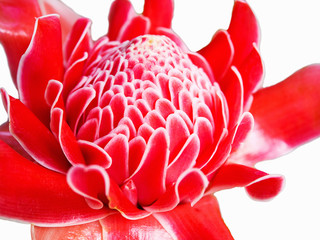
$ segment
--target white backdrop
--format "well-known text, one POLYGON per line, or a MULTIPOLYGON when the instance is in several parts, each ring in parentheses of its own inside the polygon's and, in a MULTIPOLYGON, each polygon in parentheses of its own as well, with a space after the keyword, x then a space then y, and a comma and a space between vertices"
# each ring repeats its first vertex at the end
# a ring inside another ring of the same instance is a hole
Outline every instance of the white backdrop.
MULTIPOLYGON (((319 227, 320 223, 320 190, 319 186, 320 180, 320 140, 316 140, 279 159, 258 164, 259 169, 272 173, 283 174, 286 178, 286 186, 279 196, 268 202, 257 202, 250 199, 242 189, 236 189, 224 191, 217 194, 219 199, 223 216, 233 235, 236 240, 281 240, 288 239, 295 240, 302 239, 315 240, 320 239, 319 227)), ((280 81, 291 74, 296 70, 306 65, 320 61, 320 2, 316 0, 270 0, 266 1, 248 0, 259 21, 262 35, 261 52, 265 66, 265 85, 270 85, 280 81)), ((173 28, 185 41, 191 50, 197 50, 208 43, 214 32, 220 28, 227 28, 230 18, 233 4, 233 0, 176 0, 176 7, 173 28)), ((107 12, 112 0, 95 0, 87 1, 65 0, 68 4, 81 14, 93 20, 93 35, 96 39, 107 31, 107 12)), ((29 225, 21 224, 0 220, 0 227, 1 239, 11 240, 22 239, 30 240, 29 225)), ((10 94, 17 96, 14 88, 9 84, 10 78, 3 50, 0 48, 0 86, 6 88, 10 94)), ((134 0, 133 3, 138 11, 142 10, 143 0, 134 0)), ((1 105, 0 118, 1 123, 6 120, 6 114, 1 105)))

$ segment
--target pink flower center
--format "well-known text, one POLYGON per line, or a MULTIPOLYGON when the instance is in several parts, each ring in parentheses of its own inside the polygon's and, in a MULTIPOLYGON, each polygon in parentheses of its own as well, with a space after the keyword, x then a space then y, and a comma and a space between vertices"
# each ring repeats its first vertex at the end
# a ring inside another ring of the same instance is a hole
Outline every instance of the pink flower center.
MULTIPOLYGON (((168 38, 163 36, 145 35, 123 43, 115 42, 108 42, 106 38, 98 41, 92 50, 87 61, 82 78, 68 96, 66 102, 67 119, 78 140, 82 140, 92 142, 105 150, 112 160, 110 168, 106 169, 109 176, 120 186, 131 189, 136 188, 142 192, 144 182, 140 176, 148 164, 148 171, 154 170, 163 174, 159 178, 161 190, 152 197, 138 197, 138 203, 145 206, 149 205, 158 199, 167 189, 178 181, 183 181, 181 176, 193 169, 197 169, 205 180, 219 165, 219 160, 215 156, 218 146, 226 138, 227 119, 228 115, 226 101, 217 83, 212 83, 209 78, 202 69, 193 64, 189 57, 172 41, 168 38), (160 145, 157 153, 155 145, 160 145), (211 162, 217 160, 217 165, 211 162)), ((196 194, 203 194, 205 186, 200 187, 196 194)), ((132 194, 127 194, 129 199, 132 194)), ((150 172, 149 177, 154 173, 150 172)))

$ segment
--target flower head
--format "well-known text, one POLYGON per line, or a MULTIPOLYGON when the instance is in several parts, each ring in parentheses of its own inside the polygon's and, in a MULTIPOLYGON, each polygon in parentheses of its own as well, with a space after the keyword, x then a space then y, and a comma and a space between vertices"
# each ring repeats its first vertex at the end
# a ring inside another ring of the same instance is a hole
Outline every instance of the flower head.
POLYGON ((261 89, 263 69, 259 52, 259 29, 255 18, 246 1, 236 0, 229 30, 219 30, 208 45, 197 52, 192 52, 172 30, 173 0, 160 1, 146 0, 143 13, 137 14, 128 0, 115 0, 110 9, 108 34, 93 42, 90 34, 90 20, 80 17, 59 1, 0 1, 0 39, 6 51, 13 79, 19 92, 19 99, 15 99, 2 90, 2 97, 10 120, 1 127, 0 156, 0 215, 46 227, 33 227, 34 240, 47 235, 53 230, 62 235, 73 233, 80 236, 89 228, 97 240, 103 233, 115 239, 123 234, 140 239, 150 238, 173 239, 233 239, 221 217, 216 200, 212 194, 220 190, 235 187, 245 187, 250 196, 259 200, 272 199, 282 188, 283 176, 270 175, 253 167, 256 162, 276 157, 319 135, 320 126, 318 104, 312 102, 316 98, 317 79, 320 73, 319 65, 313 65, 300 70, 278 85, 261 89), (310 93, 303 101, 299 98, 298 91, 310 93), (15 26, 16 17, 28 19, 22 24, 15 26), (147 226, 149 230, 140 233, 136 230, 147 226), (67 226, 55 230, 54 226, 67 226), (298 114, 300 119, 291 119, 298 114), (181 227, 181 218, 186 219, 181 227))

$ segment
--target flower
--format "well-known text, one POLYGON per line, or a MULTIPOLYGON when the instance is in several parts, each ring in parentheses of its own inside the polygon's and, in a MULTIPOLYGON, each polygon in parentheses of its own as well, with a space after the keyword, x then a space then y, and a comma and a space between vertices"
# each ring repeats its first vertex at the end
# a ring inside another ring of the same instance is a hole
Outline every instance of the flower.
POLYGON ((9 123, 2 126, 0 177, 1 215, 47 227, 33 227, 34 238, 51 234, 64 234, 70 230, 83 233, 87 228, 96 229, 93 234, 101 234, 101 228, 114 238, 124 233, 145 235, 139 237, 188 238, 233 239, 220 216, 216 200, 211 194, 222 189, 243 186, 251 196, 257 199, 269 199, 276 195, 282 187, 283 177, 276 175, 269 175, 254 168, 255 162, 276 157, 317 136, 319 127, 316 97, 318 65, 307 66, 276 86, 261 89, 262 65, 258 50, 259 38, 257 23, 248 5, 243 1, 236 1, 229 29, 217 31, 209 45, 193 54, 171 29, 172 1, 147 1, 142 15, 136 14, 128 1, 118 0, 113 3, 109 17, 110 26, 108 35, 94 42, 90 37, 90 23, 88 19, 81 18, 67 9, 59 2, 51 1, 28 3, 28 11, 24 11, 20 3, 1 3, 3 8, 17 8, 9 17, 3 13, 1 39, 7 53, 12 75, 18 88, 20 101, 1 91, 9 117, 9 123), (30 19, 37 15, 35 29, 32 36, 33 22, 15 26, 16 18, 22 16, 27 12, 30 19), (53 228, 49 226, 66 226, 90 222, 81 226, 61 228, 53 228), (307 98, 299 98, 300 92, 309 92, 307 98), (136 230, 147 226, 149 230, 141 233, 136 230), (61 24, 57 15, 44 15, 56 12, 60 14, 61 24), (184 219, 184 225, 180 227, 180 219, 184 219), (17 40, 21 49, 15 47, 17 40))

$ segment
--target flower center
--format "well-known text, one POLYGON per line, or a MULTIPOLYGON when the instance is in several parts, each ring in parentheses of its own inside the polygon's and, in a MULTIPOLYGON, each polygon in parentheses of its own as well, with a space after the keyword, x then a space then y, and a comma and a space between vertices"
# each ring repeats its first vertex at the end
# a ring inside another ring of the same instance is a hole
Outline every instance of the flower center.
MULTIPOLYGON (((106 38, 98 41, 92 50, 86 64, 82 78, 69 95, 66 103, 67 119, 78 140, 84 140, 92 142, 104 149, 112 157, 113 153, 108 152, 109 146, 120 135, 125 138, 129 145, 125 158, 129 165, 129 172, 122 177, 112 176, 120 186, 136 171, 143 154, 142 152, 138 157, 136 150, 130 150, 130 143, 141 141, 147 145, 150 138, 157 129, 162 128, 166 131, 169 138, 168 146, 169 150, 168 162, 169 166, 182 152, 192 137, 196 136, 200 144, 193 161, 188 167, 202 168, 210 161, 221 138, 223 131, 226 127, 225 115, 226 111, 226 103, 218 84, 212 83, 203 70, 192 63, 189 57, 172 41, 164 36, 145 35, 123 43, 115 42, 108 42, 106 38), (70 101, 77 102, 74 106, 82 110, 75 115, 68 105, 70 101)), ((175 176, 166 181, 168 183, 173 182, 179 177, 175 176)), ((113 161, 118 161, 120 155, 115 155, 113 161)), ((117 151, 122 151, 120 146, 117 151)))

